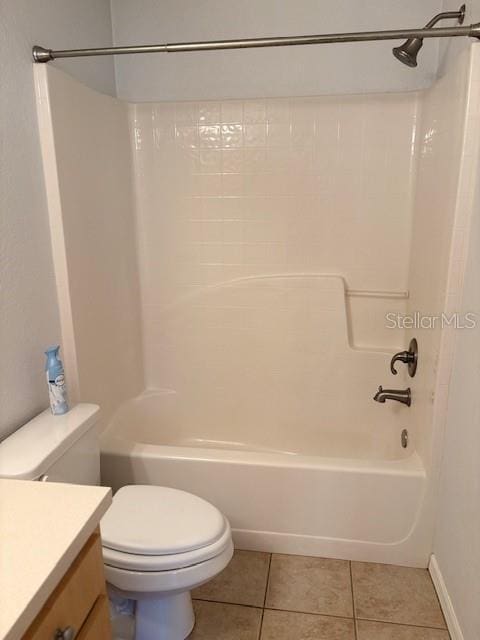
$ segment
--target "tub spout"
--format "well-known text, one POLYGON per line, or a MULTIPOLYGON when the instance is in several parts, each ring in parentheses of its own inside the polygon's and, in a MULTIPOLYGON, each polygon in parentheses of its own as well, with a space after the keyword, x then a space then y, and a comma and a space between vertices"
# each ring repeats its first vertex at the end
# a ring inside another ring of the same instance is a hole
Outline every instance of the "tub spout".
POLYGON ((406 390, 383 389, 382 386, 379 386, 378 390, 373 399, 377 402, 383 403, 387 400, 394 400, 409 406, 411 405, 411 388, 404 389, 406 390))

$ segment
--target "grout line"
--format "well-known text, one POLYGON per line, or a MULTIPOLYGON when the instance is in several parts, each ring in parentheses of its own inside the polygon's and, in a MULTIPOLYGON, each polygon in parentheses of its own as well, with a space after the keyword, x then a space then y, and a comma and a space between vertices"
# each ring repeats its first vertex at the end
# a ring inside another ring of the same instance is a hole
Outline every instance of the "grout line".
POLYGON ((260 605, 255 605, 243 603, 221 600, 217 599, 217 600, 202 598, 197 597, 192 599, 195 601, 206 602, 217 604, 223 604, 235 606, 239 606, 243 607, 256 609, 263 610, 263 607, 260 605))
POLYGON ((267 578, 265 588, 261 620, 259 633, 258 640, 260 640, 263 632, 263 627, 265 608, 270 577, 270 573, 272 560, 272 552, 269 555, 268 567, 267 572, 267 578))
POLYGON ((273 555, 271 552, 269 555, 268 569, 267 572, 267 578, 264 596, 263 607, 264 608, 266 607, 266 603, 269 584, 270 580, 270 576, 272 560, 273 555))
POLYGON ((308 615, 322 617, 327 617, 350 621, 355 620, 351 617, 347 616, 341 616, 336 614, 312 612, 310 611, 305 611, 288 609, 284 609, 269 607, 265 607, 265 610, 274 611, 280 611, 290 613, 297 613, 303 615, 308 615))
POLYGON ((355 618, 359 621, 374 622, 396 626, 413 627, 417 629, 427 629, 441 631, 448 631, 447 627, 435 627, 417 624, 403 622, 399 622, 387 620, 381 620, 373 618, 355 618))
POLYGON ((265 609, 262 609, 262 611, 260 625, 259 629, 258 640, 261 640, 261 638, 263 630, 263 624, 265 609))
POLYGON ((354 640, 358 640, 357 625, 356 619, 355 598, 354 593, 353 580, 352 561, 349 561, 350 582, 351 590, 352 602, 352 606, 354 625, 354 640))

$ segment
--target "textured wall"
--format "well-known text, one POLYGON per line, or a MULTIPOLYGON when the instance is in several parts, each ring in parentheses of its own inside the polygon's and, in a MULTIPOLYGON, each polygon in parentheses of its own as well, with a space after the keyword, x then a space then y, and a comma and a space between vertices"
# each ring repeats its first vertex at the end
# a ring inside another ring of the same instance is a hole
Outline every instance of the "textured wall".
MULTIPOLYGON (((459 332, 452 377, 447 419, 447 424, 440 490, 440 505, 433 549, 448 590, 464 640, 475 640, 479 637, 480 625, 480 615, 478 604, 480 597, 480 547, 479 542, 480 520, 479 500, 480 484, 480 433, 479 429, 480 405, 478 390, 480 386, 480 326, 473 330, 459 332)), ((480 222, 480 195, 477 191, 474 218, 470 236, 464 296, 460 310, 464 313, 474 311, 478 314, 480 307, 480 222)))
MULTIPOLYGON (((48 46, 69 47, 111 42, 110 10, 108 0, 89 0, 80 3, 73 0, 44 0, 37 2, 22 0, 9 0, 0 4, 0 39, 4 55, 0 59, 1 92, 0 97, 0 313, 0 438, 49 404, 43 373, 43 349, 50 344, 60 340, 60 333, 48 227, 44 185, 38 137, 30 47, 37 42, 48 46)), ((73 61, 63 66, 79 79, 100 90, 114 93, 113 61, 105 60, 73 61)))
POLYGON ((454 298, 454 309, 460 313, 473 312, 477 314, 477 327, 473 330, 457 331, 455 353, 448 397, 443 400, 443 409, 446 413, 446 427, 439 493, 439 506, 433 550, 456 616, 456 625, 452 637, 477 640, 480 630, 480 617, 478 605, 480 597, 480 547, 479 542, 480 520, 479 502, 480 482, 480 433, 479 429, 480 407, 478 390, 480 383, 480 328, 478 324, 480 308, 480 187, 478 180, 480 156, 479 150, 480 106, 480 43, 472 46, 471 89, 466 134, 468 142, 464 159, 463 184, 460 215, 467 216, 462 235, 457 234, 457 245, 463 246, 463 253, 467 255, 466 264, 457 264, 453 280, 459 282, 464 278, 463 297, 454 298))
MULTIPOLYGON (((133 101, 269 97, 412 90, 430 85, 437 71, 438 41, 426 42, 421 55, 422 62, 417 69, 411 70, 394 59, 391 53, 392 42, 361 43, 335 45, 290 47, 237 51, 225 51, 129 56, 119 56, 116 61, 118 96, 133 101)), ((112 14, 115 44, 136 44, 320 33, 411 27, 422 27, 441 7, 441 0, 407 0, 392 2, 339 0, 333 3, 328 0, 246 0, 238 3, 233 0, 162 0, 112 0, 112 14)))

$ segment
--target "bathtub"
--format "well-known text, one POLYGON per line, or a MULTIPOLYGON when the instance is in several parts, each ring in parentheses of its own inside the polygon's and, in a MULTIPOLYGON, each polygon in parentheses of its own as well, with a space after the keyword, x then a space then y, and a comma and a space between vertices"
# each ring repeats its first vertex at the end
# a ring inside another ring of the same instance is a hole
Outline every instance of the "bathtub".
POLYGON ((270 446, 261 429, 257 427, 258 437, 254 439, 255 430, 245 429, 247 436, 242 442, 219 438, 219 428, 188 422, 182 412, 181 398, 174 392, 149 392, 129 401, 121 407, 101 437, 102 461, 102 482, 117 489, 126 484, 149 484, 169 486, 192 492, 212 502, 228 517, 232 527, 236 546, 244 549, 381 562, 420 565, 407 544, 417 526, 425 490, 426 474, 418 455, 388 441, 373 440, 350 433, 335 434, 319 430, 316 447, 308 452, 281 446, 270 446))

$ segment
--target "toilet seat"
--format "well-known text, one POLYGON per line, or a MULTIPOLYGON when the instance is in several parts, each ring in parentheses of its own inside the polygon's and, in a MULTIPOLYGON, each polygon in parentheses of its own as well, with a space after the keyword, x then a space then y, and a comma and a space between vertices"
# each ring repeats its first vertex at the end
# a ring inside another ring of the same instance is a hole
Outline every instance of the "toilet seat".
POLYGON ((177 593, 195 588, 208 581, 223 570, 228 564, 233 554, 233 545, 231 538, 223 550, 212 558, 187 567, 161 571, 138 571, 110 566, 105 563, 105 574, 107 582, 125 597, 138 599, 138 593, 152 593, 172 596, 177 593))
POLYGON ((228 522, 224 517, 224 531, 220 538, 212 544, 202 548, 178 554, 161 555, 157 556, 127 553, 103 546, 103 556, 104 564, 110 567, 129 571, 154 572, 171 571, 189 567, 212 559, 222 554, 231 544, 231 530, 228 522))
POLYGON ((148 485, 132 485, 121 488, 114 496, 112 505, 102 519, 101 528, 104 561, 106 565, 132 571, 166 571, 191 566, 208 560, 222 553, 231 539, 231 532, 228 522, 219 510, 208 502, 197 496, 177 489, 148 485))

